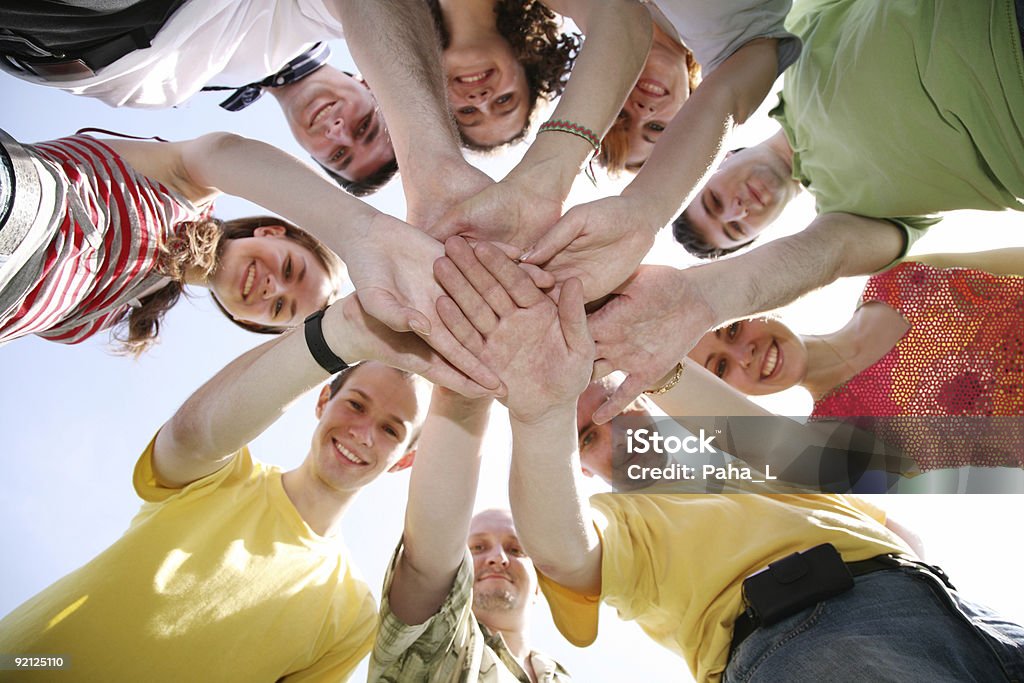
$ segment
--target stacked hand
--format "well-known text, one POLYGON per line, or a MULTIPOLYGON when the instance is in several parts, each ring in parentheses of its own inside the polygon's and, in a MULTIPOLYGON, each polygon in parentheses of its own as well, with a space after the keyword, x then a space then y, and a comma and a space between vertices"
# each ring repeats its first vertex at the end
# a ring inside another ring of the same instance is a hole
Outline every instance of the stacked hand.
POLYGON ((437 385, 448 388, 467 397, 481 397, 494 395, 494 391, 470 380, 415 334, 396 332, 367 313, 358 294, 354 293, 331 306, 325 314, 324 323, 324 334, 330 348, 344 350, 346 360, 376 360, 395 368, 419 374, 437 385))
POLYGON ((432 276, 432 263, 445 253, 440 243, 403 222, 384 214, 377 214, 361 244, 351 250, 359 256, 349 260, 348 269, 362 309, 395 332, 413 331, 429 341, 430 345, 457 369, 482 389, 496 391, 500 385, 498 378, 486 365, 464 347, 449 333, 436 314, 435 301, 443 292, 432 276))
POLYGON ((612 419, 643 391, 655 387, 687 353, 705 332, 717 323, 714 311, 693 280, 693 271, 679 270, 665 266, 641 266, 618 291, 617 295, 590 316, 590 328, 596 343, 595 377, 601 377, 617 369, 627 373, 627 378, 593 417, 595 423, 603 423, 612 419))
POLYGON ((582 280, 586 301, 594 301, 611 292, 633 274, 642 259, 650 249, 659 226, 652 227, 645 222, 643 207, 626 197, 611 197, 587 203, 573 208, 550 229, 524 257, 526 262, 543 266, 559 282, 575 277, 582 280))
POLYGON ((580 282, 572 278, 563 285, 557 305, 535 285, 530 276, 493 245, 480 242, 474 247, 460 237, 446 241, 446 258, 438 259, 434 268, 437 278, 448 294, 437 301, 438 314, 455 337, 494 371, 508 390, 504 401, 513 417, 523 422, 533 422, 545 416, 553 407, 573 404, 590 380, 594 346, 587 328, 580 282))
POLYGON ((541 188, 528 181, 508 177, 500 182, 491 185, 453 207, 438 221, 426 229, 429 234, 442 241, 452 236, 459 235, 479 240, 486 240, 504 243, 523 249, 530 246, 553 225, 558 221, 562 214, 562 198, 543 192, 541 188))

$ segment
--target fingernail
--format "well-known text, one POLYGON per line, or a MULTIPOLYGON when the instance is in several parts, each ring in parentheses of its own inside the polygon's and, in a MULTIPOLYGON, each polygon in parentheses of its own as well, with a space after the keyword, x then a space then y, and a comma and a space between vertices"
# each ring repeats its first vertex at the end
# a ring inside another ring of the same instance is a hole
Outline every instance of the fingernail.
POLYGON ((531 249, 522 254, 519 258, 518 261, 522 262, 523 261, 528 261, 531 256, 532 256, 534 252, 535 251, 531 249))
POLYGON ((430 332, 429 327, 425 327, 423 324, 416 320, 412 320, 414 321, 410 321, 409 326, 412 331, 422 336, 429 336, 430 332))

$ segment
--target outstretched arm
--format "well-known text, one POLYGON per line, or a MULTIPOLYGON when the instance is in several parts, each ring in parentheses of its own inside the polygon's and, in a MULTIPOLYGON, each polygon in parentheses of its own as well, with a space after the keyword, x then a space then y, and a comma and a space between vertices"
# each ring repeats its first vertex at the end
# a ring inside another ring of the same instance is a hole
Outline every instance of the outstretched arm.
POLYGON ((380 104, 395 150, 407 201, 409 222, 419 228, 428 227, 451 206, 493 184, 490 178, 464 161, 457 135, 448 107, 438 39, 426 4, 421 0, 331 0, 329 4, 343 25, 349 50, 380 104))
POLYGON ((221 192, 243 197, 276 213, 309 231, 343 259, 365 309, 397 332, 413 330, 426 336, 435 348, 476 381, 491 389, 498 387, 494 375, 455 342, 436 318, 433 303, 441 291, 431 276, 431 263, 444 252, 441 245, 417 230, 347 194, 304 163, 271 145, 228 133, 212 133, 193 140, 174 143, 161 143, 115 140, 108 143, 136 169, 180 191, 189 199, 207 198, 221 192))
MULTIPOLYGON (((594 150, 586 140, 570 134, 555 132, 538 135, 520 162, 501 182, 455 208, 430 229, 430 233, 442 239, 455 234, 465 234, 482 239, 492 239, 525 248, 531 245, 561 217, 563 203, 582 167, 594 150)), ((601 139, 614 121, 645 62, 650 47, 652 32, 650 16, 644 7, 633 0, 549 0, 544 2, 552 11, 570 17, 586 35, 586 40, 574 65, 571 76, 551 118, 570 121, 590 129, 601 139)))
POLYGON ((713 165, 727 134, 751 115, 763 100, 775 79, 777 60, 776 39, 757 39, 743 46, 697 87, 661 136, 650 158, 619 197, 608 198, 575 207, 543 237, 528 257, 529 263, 547 264, 557 278, 581 277, 589 301, 605 295, 629 277, 653 243, 654 235, 674 217, 713 165))
POLYGON ((589 317, 597 349, 596 376, 602 376, 615 369, 627 372, 627 379, 593 417, 596 423, 608 422, 645 389, 656 387, 658 379, 668 374, 677 361, 686 355, 703 333, 727 321, 775 309, 839 278, 870 273, 883 268, 900 255, 904 242, 902 231, 890 222, 847 214, 821 214, 803 232, 773 241, 748 252, 725 260, 680 270, 661 266, 643 266, 617 291, 618 295, 589 317))
POLYGON ((388 598, 391 611, 403 622, 410 625, 420 624, 436 613, 449 593, 457 571, 464 558, 478 480, 483 435, 487 425, 490 400, 467 400, 443 389, 435 389, 430 408, 419 442, 411 476, 403 537, 403 549, 395 569, 388 598))
MULTIPOLYGON (((905 474, 920 472, 915 463, 871 434, 841 421, 801 422, 771 413, 690 359, 684 359, 684 370, 680 379, 669 391, 651 397, 664 412, 693 433, 701 429, 722 433, 719 442, 728 453, 745 461, 763 472, 770 466, 772 473, 787 481, 815 487, 828 483, 822 480, 824 470, 822 458, 833 460, 845 448, 872 466, 905 474)), ((656 386, 664 386, 672 378, 666 377, 656 381, 656 386)), ((836 472, 848 470, 839 467, 836 472)))
MULTIPOLYGON (((179 487, 215 472, 226 464, 234 452, 260 434, 284 412, 293 400, 329 376, 309 354, 301 327, 291 331, 244 354, 224 368, 192 395, 160 430, 155 443, 154 462, 159 482, 164 485, 179 487)), ((480 396, 483 392, 451 367, 415 335, 395 333, 365 313, 354 294, 328 307, 323 319, 324 338, 335 354, 351 363, 361 360, 377 360, 394 367, 418 373, 439 384, 450 386, 464 393, 480 396)))
POLYGON ((576 442, 576 400, 589 381, 594 346, 587 330, 580 283, 572 279, 562 288, 557 306, 511 261, 492 245, 480 242, 474 250, 462 238, 452 238, 446 245, 447 259, 438 262, 435 271, 450 297, 437 302, 444 321, 463 342, 476 350, 507 384, 508 393, 504 401, 509 411, 513 437, 513 461, 510 479, 510 500, 518 534, 537 568, 564 586, 592 594, 600 589, 601 545, 591 519, 590 506, 578 489, 580 466, 576 442))

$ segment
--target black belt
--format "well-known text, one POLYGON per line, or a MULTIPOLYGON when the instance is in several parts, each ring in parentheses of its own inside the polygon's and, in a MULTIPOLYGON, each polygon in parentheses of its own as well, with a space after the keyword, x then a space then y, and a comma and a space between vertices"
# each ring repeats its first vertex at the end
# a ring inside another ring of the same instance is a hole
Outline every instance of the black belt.
POLYGON ((16 73, 28 73, 53 81, 69 80, 94 76, 96 72, 134 51, 150 47, 153 39, 172 15, 186 0, 139 0, 120 10, 113 12, 97 12, 82 10, 77 14, 67 14, 60 8, 38 12, 36 24, 52 16, 54 22, 80 28, 81 43, 54 45, 52 32, 38 36, 31 22, 26 25, 16 22, 8 28, 0 28, 0 66, 16 73))
POLYGON ((116 61, 122 57, 138 49, 149 47, 151 38, 144 29, 137 29, 94 46, 76 49, 72 55, 59 50, 53 50, 50 56, 31 56, 7 52, 2 56, 5 63, 17 70, 55 81, 94 76, 96 71, 116 61))
MULTIPOLYGON (((953 588, 946 575, 940 568, 890 554, 886 554, 860 561, 850 562, 845 563, 851 575, 855 577, 878 571, 903 567, 916 567, 930 572, 935 575, 952 590, 953 588)), ((752 609, 748 609, 738 617, 734 624, 730 653, 734 652, 741 642, 754 632, 760 625, 752 609)))

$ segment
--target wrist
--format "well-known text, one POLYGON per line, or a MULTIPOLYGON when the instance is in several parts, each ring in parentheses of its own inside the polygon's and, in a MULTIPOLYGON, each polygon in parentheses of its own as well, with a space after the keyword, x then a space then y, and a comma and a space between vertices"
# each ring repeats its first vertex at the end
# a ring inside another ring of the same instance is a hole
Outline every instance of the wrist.
POLYGON ((650 191, 646 190, 643 184, 637 184, 640 176, 624 188, 620 195, 622 199, 629 201, 635 208, 635 214, 645 229, 653 238, 658 232, 675 218, 681 208, 678 202, 672 200, 668 192, 654 190, 650 191))
POLYGON ((521 427, 527 429, 548 429, 568 422, 574 425, 576 416, 576 397, 570 401, 555 403, 550 403, 546 405, 531 405, 529 409, 517 410, 509 409, 510 422, 513 428, 521 427))
POLYGON ((455 422, 465 424, 482 421, 487 421, 493 400, 491 397, 479 398, 469 398, 449 389, 439 386, 435 386, 432 394, 430 409, 432 413, 445 416, 455 422))
POLYGON ((589 143, 579 137, 558 131, 551 131, 538 136, 527 151, 523 158, 507 175, 507 179, 519 182, 526 181, 533 192, 543 194, 563 202, 594 148, 589 143))
POLYGON ((737 307, 734 301, 742 288, 737 283, 733 272, 717 272, 724 263, 710 263, 678 270, 673 275, 676 291, 685 292, 685 296, 679 299, 679 309, 686 311, 687 317, 698 320, 709 330, 736 315, 730 312, 737 307))
POLYGON ((330 305, 325 311, 321 322, 324 339, 331 351, 350 365, 367 359, 365 352, 361 351, 356 341, 357 334, 353 323, 354 311, 362 312, 355 294, 352 294, 330 305))

